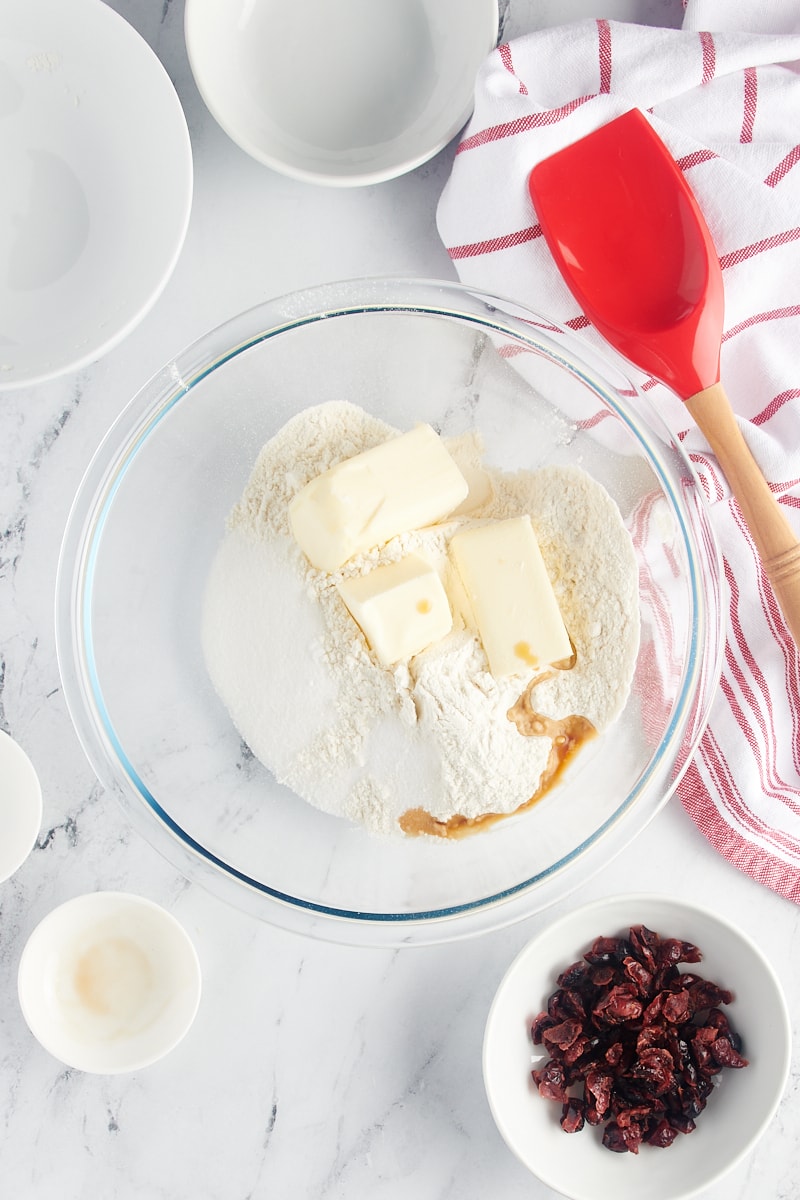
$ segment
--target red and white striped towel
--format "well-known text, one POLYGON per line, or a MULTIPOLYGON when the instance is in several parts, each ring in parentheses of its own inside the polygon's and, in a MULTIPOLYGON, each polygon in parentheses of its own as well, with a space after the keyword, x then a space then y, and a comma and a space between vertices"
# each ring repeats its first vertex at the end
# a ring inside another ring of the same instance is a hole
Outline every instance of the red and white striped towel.
MULTIPOLYGON (((514 298, 604 346, 587 324, 549 256, 528 197, 526 179, 534 163, 635 106, 644 109, 685 173, 707 218, 723 268, 726 304, 721 376, 749 444, 791 522, 800 530, 800 7, 795 0, 688 1, 682 31, 587 20, 523 36, 493 51, 477 76, 475 112, 462 139, 437 212, 438 229, 463 281, 514 298)), ((680 802, 712 845, 741 870, 795 902, 800 902, 800 662, 726 482, 678 398, 628 366, 627 373, 650 392, 695 465, 708 496, 731 597, 722 678, 704 738, 679 787, 680 802)))

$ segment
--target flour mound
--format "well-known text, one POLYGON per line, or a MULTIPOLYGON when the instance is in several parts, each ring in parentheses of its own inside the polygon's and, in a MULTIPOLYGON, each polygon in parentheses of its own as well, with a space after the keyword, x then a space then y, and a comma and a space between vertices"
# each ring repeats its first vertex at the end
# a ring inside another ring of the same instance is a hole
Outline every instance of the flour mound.
MULTIPOLYGON (((550 754, 549 738, 522 736, 507 714, 534 674, 496 681, 477 637, 462 627, 406 664, 388 670, 379 666, 336 590, 336 581, 419 550, 444 573, 450 536, 475 521, 529 514, 577 657, 576 666, 534 687, 536 710, 553 719, 584 715, 600 733, 619 715, 629 691, 639 642, 638 573, 632 544, 616 506, 603 488, 578 468, 553 468, 510 474, 487 468, 492 492, 478 510, 425 529, 403 534, 330 574, 312 568, 289 532, 288 502, 310 479, 343 460, 394 437, 399 432, 350 403, 340 402, 311 407, 295 416, 262 449, 212 565, 204 599, 203 646, 208 672, 239 733, 259 760, 303 799, 324 811, 356 821, 374 833, 400 833, 398 820, 410 808, 423 808, 438 820, 513 812, 533 796, 550 754)), ((466 468, 478 461, 481 443, 475 434, 447 443, 455 459, 466 468)))

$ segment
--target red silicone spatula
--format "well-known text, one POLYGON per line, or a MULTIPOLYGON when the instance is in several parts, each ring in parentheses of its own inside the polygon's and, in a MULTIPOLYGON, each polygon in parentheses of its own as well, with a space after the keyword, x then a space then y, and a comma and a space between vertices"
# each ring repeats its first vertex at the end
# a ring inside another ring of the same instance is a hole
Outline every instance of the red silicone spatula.
POLYGON ((718 258, 699 206, 665 145, 639 110, 632 110, 538 164, 529 175, 529 190, 543 234, 560 271, 587 318, 611 345, 637 366, 671 387, 681 398, 717 457, 754 539, 774 591, 796 643, 800 646, 800 545, 747 446, 720 381, 720 349, 723 319, 723 282, 718 258))

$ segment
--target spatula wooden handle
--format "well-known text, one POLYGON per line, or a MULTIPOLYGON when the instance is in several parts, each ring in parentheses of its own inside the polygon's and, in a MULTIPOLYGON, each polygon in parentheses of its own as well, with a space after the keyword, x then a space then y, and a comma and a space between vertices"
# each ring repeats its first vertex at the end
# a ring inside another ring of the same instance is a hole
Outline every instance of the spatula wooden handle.
POLYGON ((800 542, 783 513, 750 451, 738 425, 723 387, 717 383, 686 400, 687 408, 712 449, 726 477, 759 552, 766 573, 796 644, 800 647, 800 542))

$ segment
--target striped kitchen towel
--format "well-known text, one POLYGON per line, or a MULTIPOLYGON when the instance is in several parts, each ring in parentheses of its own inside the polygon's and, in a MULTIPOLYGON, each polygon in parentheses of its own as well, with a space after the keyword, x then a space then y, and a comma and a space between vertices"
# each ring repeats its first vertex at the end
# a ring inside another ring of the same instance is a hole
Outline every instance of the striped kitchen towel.
MULTIPOLYGON (((439 233, 463 282, 515 298, 612 353, 585 321, 549 255, 528 196, 526 179, 534 163, 635 106, 643 109, 685 173, 707 218, 724 273, 726 313, 722 352, 722 378, 748 442, 790 521, 800 530, 800 28, 798 0, 738 0, 686 0, 684 25, 680 31, 591 19, 523 36, 492 51, 477 78, 474 114, 462 138, 436 214, 439 233)), ((800 662, 736 504, 708 448, 679 401, 660 384, 627 366, 627 373, 653 398, 693 462, 708 497, 730 596, 722 679, 702 741, 677 790, 683 806, 710 843, 735 866, 787 898, 800 903, 800 662)))

